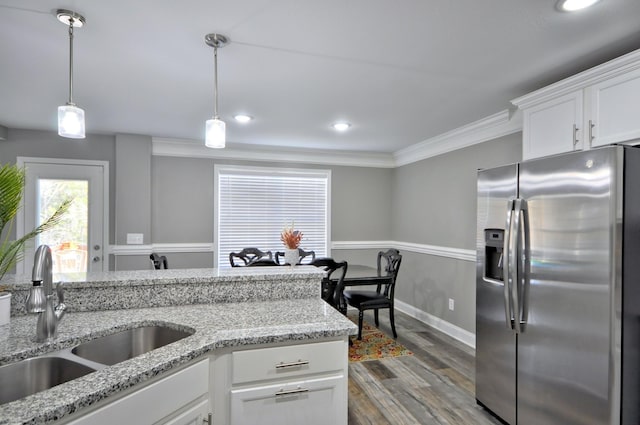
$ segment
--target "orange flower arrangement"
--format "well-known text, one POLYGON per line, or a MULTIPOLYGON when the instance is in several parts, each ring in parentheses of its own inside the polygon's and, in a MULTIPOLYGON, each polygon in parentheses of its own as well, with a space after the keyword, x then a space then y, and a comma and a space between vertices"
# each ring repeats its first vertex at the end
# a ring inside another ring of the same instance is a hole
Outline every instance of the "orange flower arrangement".
POLYGON ((289 249, 298 249, 300 243, 303 236, 303 233, 293 228, 293 224, 289 227, 285 227, 281 233, 281 237, 280 238, 284 245, 289 249))

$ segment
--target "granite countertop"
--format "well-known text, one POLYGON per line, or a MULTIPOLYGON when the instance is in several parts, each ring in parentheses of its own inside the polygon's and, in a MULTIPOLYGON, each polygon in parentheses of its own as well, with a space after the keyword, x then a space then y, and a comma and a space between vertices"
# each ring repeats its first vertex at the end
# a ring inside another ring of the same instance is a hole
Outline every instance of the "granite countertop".
POLYGON ((134 385, 147 380, 208 353, 217 348, 288 341, 302 341, 320 338, 339 337, 356 334, 356 326, 319 298, 258 302, 230 303, 71 313, 65 316, 60 324, 58 337, 51 343, 34 343, 36 316, 13 317, 9 325, 0 326, 0 365, 49 352, 72 347, 82 342, 133 327, 162 324, 179 329, 196 331, 193 335, 168 345, 47 390, 0 406, 0 424, 43 424, 60 418, 134 385))
POLYGON ((58 336, 49 343, 34 343, 37 315, 24 315, 24 303, 30 284, 29 277, 15 276, 3 281, 12 293, 12 316, 9 324, 0 326, 0 366, 28 358, 70 348, 95 338, 135 327, 161 325, 195 333, 190 336, 163 347, 16 401, 0 405, 0 425, 50 423, 135 385, 153 378, 220 348, 270 343, 305 341, 326 338, 340 338, 357 333, 357 327, 320 298, 320 281, 324 273, 316 267, 268 267, 229 269, 148 270, 128 272, 89 273, 76 276, 54 276, 55 281, 65 281, 65 301, 70 307, 58 326, 58 336))

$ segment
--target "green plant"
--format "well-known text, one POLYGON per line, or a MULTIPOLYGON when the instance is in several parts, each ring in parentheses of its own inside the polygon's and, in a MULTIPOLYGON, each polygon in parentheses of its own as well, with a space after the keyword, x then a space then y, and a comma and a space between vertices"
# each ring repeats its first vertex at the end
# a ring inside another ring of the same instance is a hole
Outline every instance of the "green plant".
POLYGON ((48 230, 58 224, 63 214, 68 210, 73 200, 65 200, 52 215, 40 225, 17 240, 9 240, 17 213, 20 207, 25 183, 25 170, 16 165, 6 164, 0 167, 0 235, 5 234, 0 243, 0 279, 20 261, 24 255, 24 247, 27 242, 39 234, 48 230))

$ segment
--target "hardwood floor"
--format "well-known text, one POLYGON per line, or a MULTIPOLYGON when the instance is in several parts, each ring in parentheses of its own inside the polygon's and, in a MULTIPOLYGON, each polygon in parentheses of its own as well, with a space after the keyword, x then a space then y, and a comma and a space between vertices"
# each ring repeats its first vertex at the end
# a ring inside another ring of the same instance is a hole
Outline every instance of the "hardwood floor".
MULTIPOLYGON (((442 425, 495 425, 501 422, 475 403, 475 371, 474 350, 458 341, 406 315, 396 311, 396 327, 399 341, 414 353, 414 355, 353 363, 349 363, 349 425, 419 424, 442 425)), ((388 314, 380 313, 380 328, 391 336, 388 314)), ((364 319, 373 325, 373 313, 367 312, 364 319)))

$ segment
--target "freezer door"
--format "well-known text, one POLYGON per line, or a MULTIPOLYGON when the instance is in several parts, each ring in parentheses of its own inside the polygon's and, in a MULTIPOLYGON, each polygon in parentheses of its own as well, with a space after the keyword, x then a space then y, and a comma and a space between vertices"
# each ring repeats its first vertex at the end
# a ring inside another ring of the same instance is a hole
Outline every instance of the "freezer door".
POLYGON ((529 228, 530 272, 522 289, 529 294, 524 306, 529 308, 522 331, 518 337, 518 398, 517 413, 519 425, 595 425, 615 423, 610 394, 612 390, 610 364, 612 301, 619 242, 617 235, 622 203, 617 193, 622 184, 617 166, 622 156, 621 148, 610 147, 543 159, 520 164, 519 197, 526 199, 529 228))
POLYGON ((506 313, 502 267, 506 258, 501 258, 507 218, 507 204, 517 196, 517 165, 512 165, 478 172, 477 207, 478 216, 477 229, 476 300, 476 399, 487 408, 510 424, 515 425, 516 411, 516 337, 506 313))

